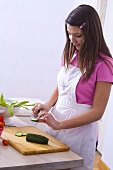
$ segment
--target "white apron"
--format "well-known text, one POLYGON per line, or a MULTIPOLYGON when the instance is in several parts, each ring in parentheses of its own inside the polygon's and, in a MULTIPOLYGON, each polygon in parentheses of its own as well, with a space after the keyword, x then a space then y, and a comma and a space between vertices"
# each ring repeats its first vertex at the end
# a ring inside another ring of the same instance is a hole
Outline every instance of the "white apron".
MULTIPOLYGON (((45 131, 62 142, 69 146, 71 151, 75 152, 77 154, 83 158, 84 158, 84 166, 81 168, 72 168, 72 170, 93 170, 93 165, 95 150, 96 141, 97 127, 97 122, 93 122, 95 123, 90 123, 90 124, 75 128, 59 130, 53 130, 51 127, 47 126, 45 131)), ((84 104, 79 104, 76 102, 76 98, 75 93, 77 84, 81 76, 81 73, 79 68, 71 65, 69 65, 69 69, 66 73, 64 68, 63 66, 58 75, 58 85, 59 95, 58 100, 56 104, 51 110, 51 114, 53 114, 56 119, 60 121, 74 117, 92 108, 92 106, 84 104)), ((81 91, 82 93, 82 88, 81 91)))

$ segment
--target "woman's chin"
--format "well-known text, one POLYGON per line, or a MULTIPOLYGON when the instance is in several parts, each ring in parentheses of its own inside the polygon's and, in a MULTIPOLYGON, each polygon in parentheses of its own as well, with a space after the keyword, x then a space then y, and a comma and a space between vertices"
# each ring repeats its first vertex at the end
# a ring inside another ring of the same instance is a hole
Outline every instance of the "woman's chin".
POLYGON ((76 48, 77 51, 79 51, 81 47, 82 46, 77 46, 74 44, 73 44, 76 48))
POLYGON ((79 52, 80 49, 80 46, 76 46, 76 48, 79 52))

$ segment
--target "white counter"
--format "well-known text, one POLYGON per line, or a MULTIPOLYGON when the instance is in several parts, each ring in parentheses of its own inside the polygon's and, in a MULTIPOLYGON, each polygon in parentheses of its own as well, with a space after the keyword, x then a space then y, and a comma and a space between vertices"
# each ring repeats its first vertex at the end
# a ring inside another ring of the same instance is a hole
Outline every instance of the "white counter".
MULTIPOLYGON (((0 169, 3 170, 26 170, 24 169, 31 170, 51 170, 66 169, 75 167, 79 167, 83 166, 83 159, 74 153, 70 151, 53 153, 40 154, 34 155, 23 155, 19 152, 9 145, 10 146, 3 146, 0 138, 0 169)), ((26 112, 26 117, 23 116, 25 116, 24 114, 21 116, 15 116, 11 119, 13 119, 13 126, 26 126, 30 125, 31 127, 30 114, 29 116, 30 111, 28 111, 28 116, 26 112), (23 120, 25 121, 22 121, 23 120)), ((37 127, 41 129, 45 128, 44 127, 44 124, 37 124, 37 127)))

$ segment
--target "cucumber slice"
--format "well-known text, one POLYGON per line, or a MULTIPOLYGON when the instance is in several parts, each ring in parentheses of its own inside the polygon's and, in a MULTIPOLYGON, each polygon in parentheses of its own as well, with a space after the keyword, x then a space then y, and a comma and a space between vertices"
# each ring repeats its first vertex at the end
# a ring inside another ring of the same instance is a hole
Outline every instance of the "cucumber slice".
POLYGON ((37 118, 31 118, 31 121, 36 122, 38 122, 37 118))
POLYGON ((20 137, 23 136, 23 133, 20 131, 19 131, 15 133, 15 137, 16 136, 20 137))
POLYGON ((27 136, 27 133, 19 131, 15 133, 15 136, 21 137, 22 136, 27 136))
POLYGON ((27 136, 27 133, 23 132, 23 136, 27 136))

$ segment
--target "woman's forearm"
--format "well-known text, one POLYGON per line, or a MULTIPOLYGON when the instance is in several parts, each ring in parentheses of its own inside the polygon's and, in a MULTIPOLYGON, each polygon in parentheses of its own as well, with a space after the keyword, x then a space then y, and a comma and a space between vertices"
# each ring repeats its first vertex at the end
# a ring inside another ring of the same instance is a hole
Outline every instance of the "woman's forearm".
POLYGON ((55 105, 54 104, 57 102, 58 98, 58 87, 56 87, 49 99, 46 103, 47 104, 51 107, 55 105))
POLYGON ((78 127, 83 126, 88 124, 99 120, 100 119, 102 114, 99 114, 99 112, 97 110, 93 109, 90 110, 80 115, 78 115, 72 118, 59 122, 59 126, 61 126, 58 128, 62 129, 66 129, 78 127))

